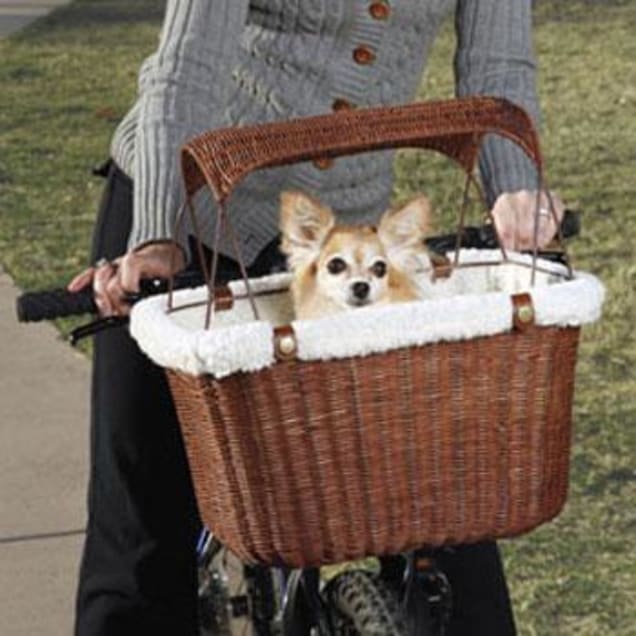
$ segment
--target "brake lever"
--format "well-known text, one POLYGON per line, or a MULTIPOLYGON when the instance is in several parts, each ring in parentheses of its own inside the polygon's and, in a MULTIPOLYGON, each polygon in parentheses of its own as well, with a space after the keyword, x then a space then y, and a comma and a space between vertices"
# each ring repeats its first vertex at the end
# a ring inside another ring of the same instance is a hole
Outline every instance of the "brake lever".
MULTIPOLYGON (((110 316, 97 319, 73 329, 69 335, 68 340, 72 346, 76 346, 80 340, 94 335, 107 329, 128 325, 129 316, 110 316)), ((140 291, 126 294, 122 300, 131 305, 150 296, 168 292, 170 283, 168 279, 158 278, 149 278, 140 280, 140 291)), ((187 287, 195 287, 203 283, 202 273, 194 270, 182 272, 175 277, 174 289, 179 289, 187 287)))
POLYGON ((128 316, 109 316, 107 317, 98 319, 80 326, 72 330, 69 335, 68 338, 69 343, 74 347, 79 343, 79 341, 87 337, 92 336, 102 331, 107 329, 126 325, 129 321, 128 316))
MULTIPOLYGON (((107 329, 124 326, 128 324, 129 320, 129 316, 107 316, 79 326, 71 331, 68 337, 69 344, 74 347, 83 339, 92 336, 107 329)), ((157 278, 145 280, 141 282, 141 287, 139 292, 126 294, 123 299, 127 304, 131 305, 153 294, 164 293, 167 289, 167 281, 157 278)))
MULTIPOLYGON (((72 330, 68 336, 68 340, 71 346, 76 346, 80 340, 94 335, 107 329, 124 326, 129 323, 129 316, 108 316, 91 321, 72 330)), ((124 302, 131 305, 154 294, 165 293, 167 289, 168 282, 163 279, 155 278, 142 281, 140 292, 126 294, 123 298, 124 302)))

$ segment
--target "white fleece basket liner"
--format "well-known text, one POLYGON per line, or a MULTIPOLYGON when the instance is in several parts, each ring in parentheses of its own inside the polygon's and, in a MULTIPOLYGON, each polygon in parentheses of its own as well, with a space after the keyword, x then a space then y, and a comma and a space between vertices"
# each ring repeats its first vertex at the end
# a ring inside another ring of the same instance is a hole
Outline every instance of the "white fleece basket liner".
MULTIPOLYGON (((530 286, 531 269, 515 263, 532 263, 529 256, 511 253, 510 262, 455 270, 450 278, 433 283, 424 280, 422 286, 427 299, 421 301, 355 309, 317 320, 293 320, 293 309, 287 288, 291 279, 289 274, 277 274, 250 281, 254 292, 281 290, 255 299, 262 319, 254 320, 243 281, 234 281, 229 285, 235 297, 233 309, 216 312, 212 329, 204 329, 205 305, 167 313, 166 295, 152 297, 134 305, 130 323, 131 334, 145 353, 158 365, 195 375, 210 374, 219 378, 241 371, 257 371, 275 363, 273 328, 291 322, 297 338, 297 357, 302 360, 323 360, 380 353, 392 349, 443 341, 456 341, 511 331, 513 322, 511 295, 526 291, 532 296, 536 324, 543 326, 578 326, 597 320, 600 316, 605 289, 597 278, 587 273, 575 272, 573 280, 564 280, 565 267, 540 259, 539 265, 555 275, 538 272, 534 287, 530 286)), ((461 250, 459 263, 502 262, 500 250, 461 250)), ((205 287, 174 292, 174 307, 206 300, 208 291, 205 287)))

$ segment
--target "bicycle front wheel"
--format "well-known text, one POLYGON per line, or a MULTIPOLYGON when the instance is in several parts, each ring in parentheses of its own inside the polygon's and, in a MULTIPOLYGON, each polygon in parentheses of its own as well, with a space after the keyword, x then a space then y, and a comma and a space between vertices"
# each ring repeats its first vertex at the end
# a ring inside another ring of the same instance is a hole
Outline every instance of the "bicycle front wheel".
POLYGON ((335 636, 406 636, 407 630, 403 613, 396 596, 377 575, 367 571, 354 569, 343 572, 330 581, 323 593, 334 630, 335 636))

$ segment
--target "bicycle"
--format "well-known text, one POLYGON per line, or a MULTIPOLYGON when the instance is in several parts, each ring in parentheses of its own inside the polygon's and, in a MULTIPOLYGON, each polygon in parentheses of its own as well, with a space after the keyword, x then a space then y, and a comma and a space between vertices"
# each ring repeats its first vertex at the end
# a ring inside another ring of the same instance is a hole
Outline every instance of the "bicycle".
MULTIPOLYGON (((251 628, 254 636, 364 636, 443 635, 452 611, 452 592, 447 578, 437 565, 434 550, 424 548, 403 554, 350 565, 330 576, 322 576, 318 568, 295 570, 248 564, 238 567, 238 588, 232 592, 230 584, 229 552, 213 534, 204 529, 197 546, 199 579, 199 601, 201 621, 201 636, 221 635, 230 636, 242 620, 242 633, 251 628)), ((64 290, 25 293, 18 300, 17 309, 19 321, 49 320, 73 314, 95 313, 91 290, 72 295, 64 290)), ((462 233, 430 238, 426 241, 432 251, 441 255, 457 246, 489 249, 498 246, 492 226, 465 228, 462 233)), ((97 320, 74 330, 70 338, 73 343, 100 330, 124 325, 127 318, 115 317, 97 320)), ((133 303, 148 295, 165 292, 168 282, 157 279, 143 281, 140 294, 128 299, 133 303)), ((189 271, 175 277, 174 288, 199 286, 203 281, 198 271, 189 271)), ((561 227, 563 238, 579 233, 579 213, 567 212, 561 227)), ((562 261, 560 250, 546 250, 540 255, 548 260, 562 261)))
POLYGON ((232 558, 210 532, 204 530, 199 547, 199 601, 202 636, 231 636, 233 627, 248 617, 257 636, 306 634, 333 635, 380 634, 384 636, 414 634, 443 634, 452 606, 450 586, 446 577, 436 566, 432 550, 419 550, 409 554, 379 560, 375 569, 366 564, 355 564, 324 582, 317 569, 288 571, 262 566, 243 566, 244 587, 231 594, 227 560, 232 558))

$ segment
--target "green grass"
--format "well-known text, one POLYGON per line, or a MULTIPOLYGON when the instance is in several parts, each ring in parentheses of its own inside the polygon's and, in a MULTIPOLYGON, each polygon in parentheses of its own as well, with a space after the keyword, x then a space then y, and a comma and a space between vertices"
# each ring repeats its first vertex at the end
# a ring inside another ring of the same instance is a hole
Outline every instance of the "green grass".
MULTIPOLYGON (((632 327, 636 306, 636 261, 633 248, 636 221, 636 2, 581 2, 540 2, 535 15, 535 40, 540 70, 540 94, 543 112, 542 141, 550 182, 571 206, 583 210, 583 235, 570 247, 576 267, 597 273, 606 285, 608 294, 602 321, 585 329, 579 357, 575 403, 575 440, 573 448, 570 496, 564 511, 557 520, 524 537, 501 543, 521 635, 636 635, 636 608, 632 600, 636 591, 636 426, 636 345, 632 327)), ((428 158, 411 152, 402 154, 397 187, 401 195, 434 185, 438 206, 447 214, 450 201, 459 199, 458 182, 451 179, 445 161, 436 158, 432 175, 428 158)), ((452 96, 453 81, 446 62, 454 51, 450 24, 436 46, 421 94, 430 97, 452 96)))
POLYGON ((109 141, 117 121, 123 116, 134 98, 136 74, 140 63, 156 41, 161 2, 136 1, 132 10, 123 2, 91 2, 84 0, 56 12, 19 35, 0 43, 0 207, 0 251, 3 266, 24 286, 29 287, 61 283, 86 263, 90 234, 102 183, 90 174, 91 167, 108 157, 109 141))
MULTIPOLYGON (((636 635, 636 472, 633 459, 636 448, 636 346, 632 330, 635 303, 636 267, 633 250, 636 221, 636 1, 575 0, 568 2, 541 0, 535 12, 537 52, 540 64, 540 92, 544 114, 543 141, 550 181, 571 206, 584 210, 584 233, 571 247, 576 267, 599 274, 609 291, 602 321, 584 331, 578 370, 571 488, 568 504, 557 520, 524 537, 501 543, 521 635, 636 635)), ((102 183, 90 175, 90 168, 105 157, 114 127, 134 98, 136 71, 142 59, 155 46, 162 2, 138 0, 131 9, 122 1, 80 0, 0 44, 0 261, 22 287, 35 288, 61 284, 86 263, 94 214, 102 183)), ((397 197, 423 189, 432 195, 442 218, 448 219, 458 199, 459 181, 444 160, 420 153, 403 152, 398 159, 397 197)), ((452 29, 450 23, 439 37, 421 95, 430 98, 451 96, 452 29)))

